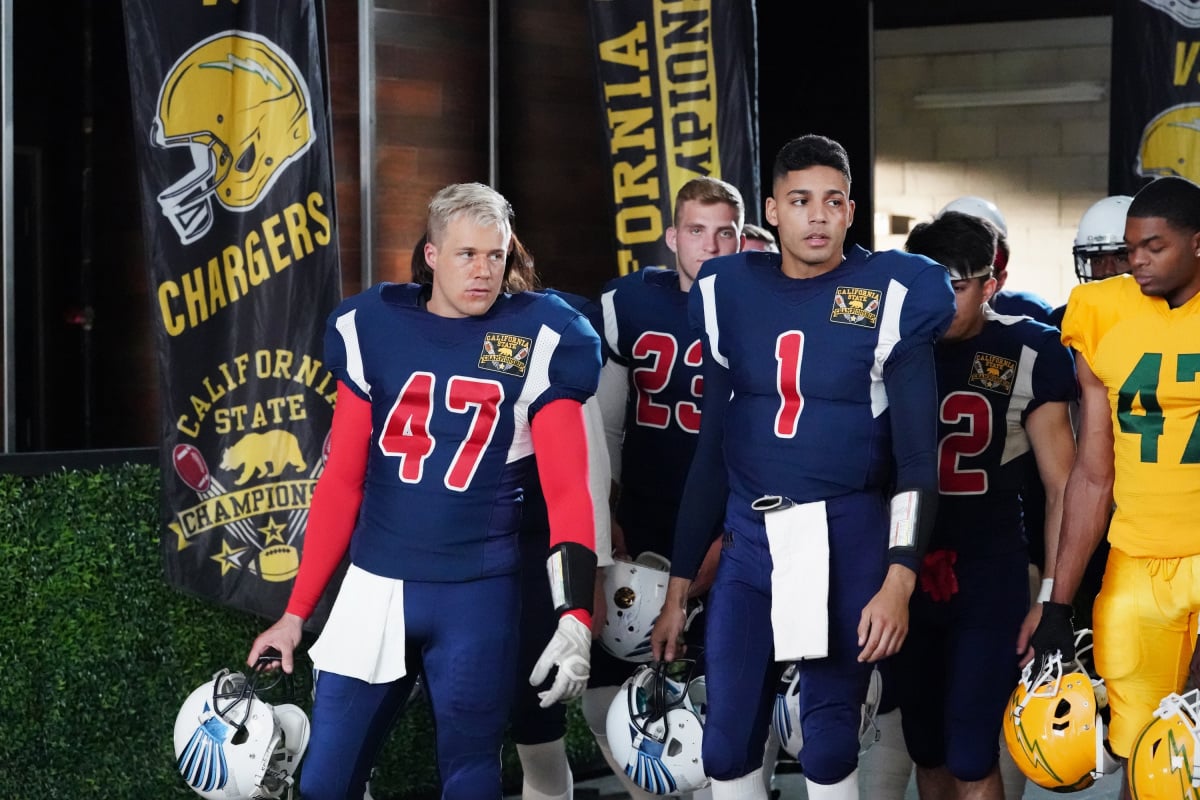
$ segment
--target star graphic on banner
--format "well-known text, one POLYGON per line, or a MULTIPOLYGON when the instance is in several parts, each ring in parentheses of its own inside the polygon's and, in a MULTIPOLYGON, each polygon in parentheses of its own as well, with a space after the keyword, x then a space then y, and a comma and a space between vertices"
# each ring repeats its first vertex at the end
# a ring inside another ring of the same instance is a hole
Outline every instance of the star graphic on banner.
POLYGON ((242 556, 249 548, 245 547, 231 548, 226 540, 222 539, 221 543, 223 552, 209 557, 221 565, 221 572, 222 576, 226 575, 231 569, 241 569, 243 565, 241 563, 242 556))
POLYGON ((285 525, 276 522, 272 515, 266 525, 256 529, 265 535, 264 547, 270 546, 273 542, 284 543, 283 533, 286 529, 285 525))

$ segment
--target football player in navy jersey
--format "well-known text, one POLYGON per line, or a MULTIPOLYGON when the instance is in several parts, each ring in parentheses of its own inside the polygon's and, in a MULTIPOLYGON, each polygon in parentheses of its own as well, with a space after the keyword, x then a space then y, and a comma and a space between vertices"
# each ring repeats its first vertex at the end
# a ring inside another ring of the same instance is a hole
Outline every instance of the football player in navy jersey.
POLYGON ((1027 547, 1021 512, 1022 456, 1032 452, 1046 494, 1042 601, 1048 598, 1053 579, 1064 488, 1076 451, 1067 407, 1077 392, 1073 362, 1056 329, 1023 316, 1000 316, 986 304, 997 286, 991 270, 997 234, 992 226, 966 214, 949 211, 911 231, 905 249, 940 262, 949 273, 957 304, 954 321, 935 348, 939 397, 938 470, 940 498, 933 535, 910 606, 910 634, 892 669, 902 715, 905 743, 915 763, 920 796, 964 800, 1004 800, 998 761, 1002 717, 1042 608, 1040 601, 1030 608, 1027 547))
MULTIPOLYGON (((544 686, 533 686, 527 679, 546 643, 555 633, 556 619, 551 591, 544 576, 544 562, 550 539, 550 527, 545 497, 535 469, 530 471, 523 489, 523 507, 519 538, 521 554, 521 620, 519 626, 518 664, 511 715, 510 735, 516 747, 522 770, 522 800, 571 800, 574 780, 565 746, 566 706, 559 702, 543 708, 539 695, 544 686)), ((506 292, 539 291, 555 295, 586 316, 595 330, 600 327, 600 306, 584 297, 543 288, 535 268, 533 254, 525 247, 514 230, 511 239, 504 287, 506 292)), ((609 492, 610 470, 601 416, 595 396, 583 404, 588 437, 589 473, 594 498, 606 498, 609 492)), ((593 633, 603 624, 605 611, 600 570, 611 563, 610 516, 607 503, 597 501, 594 505, 598 566, 592 625, 593 633)), ((424 237, 414 252, 411 277, 414 283, 431 284, 434 275, 424 260, 424 237)))
POLYGON ((756 225, 746 223, 743 227, 744 242, 742 250, 757 250, 778 253, 779 251, 774 235, 766 229, 756 225))
MULTIPOLYGON (((703 263, 711 258, 738 252, 741 246, 745 204, 737 187, 713 177, 699 177, 686 182, 676 194, 673 224, 666 232, 665 241, 676 257, 676 269, 647 268, 609 282, 601 293, 605 363, 597 395, 605 423, 614 482, 620 486, 612 535, 616 557, 631 559, 649 551, 669 558, 680 499, 697 438, 700 417, 702 345, 688 318, 688 292, 703 263)), ((633 798, 651 797, 627 778, 622 765, 614 763, 605 731, 607 711, 620 686, 637 665, 615 658, 598 644, 593 649, 593 675, 583 701, 583 711, 602 753, 633 798)), ((692 600, 703 596, 711 582, 720 548, 713 546, 691 591, 692 600)), ((703 615, 693 620, 688 639, 694 646, 702 643, 703 615)))
POLYGON ((810 799, 856 798, 860 720, 873 663, 897 652, 907 633, 908 605, 933 519, 937 495, 934 341, 954 317, 953 297, 945 270, 926 258, 893 251, 872 254, 858 247, 842 254, 846 231, 853 219, 848 157, 840 143, 810 134, 788 142, 777 155, 765 218, 778 229, 781 254, 753 252, 712 260, 702 268, 688 300, 693 325, 703 333, 705 387, 701 431, 679 512, 667 601, 652 634, 655 656, 670 659, 678 653, 690 585, 724 517, 723 548, 709 603, 706 637, 708 702, 702 754, 716 800, 766 796, 759 770, 779 669, 774 662, 801 661, 800 715, 804 744, 800 756, 810 799))
POLYGON ((434 714, 443 798, 498 797, 501 793, 499 752, 508 717, 516 668, 516 639, 510 633, 519 616, 519 541, 521 488, 536 451, 551 527, 548 569, 558 624, 528 680, 538 685, 557 667, 553 683, 540 696, 545 705, 579 695, 588 679, 596 553, 583 404, 595 391, 600 366, 598 338, 585 318, 558 299, 537 293, 501 294, 510 237, 510 207, 501 195, 481 184, 456 184, 439 191, 430 203, 425 258, 434 275, 430 286, 381 284, 343 302, 328 320, 325 361, 339 382, 330 453, 311 506, 304 556, 286 612, 251 647, 250 662, 273 646, 289 673, 302 627, 344 555, 351 563, 322 634, 309 653, 317 670, 311 739, 300 790, 306 798, 361 798, 371 764, 420 673, 434 714))
POLYGON ((1032 292, 1004 288, 1007 280, 1010 251, 1007 239, 1008 230, 1006 220, 996 205, 990 201, 977 196, 965 196, 954 199, 938 212, 938 216, 947 212, 963 213, 990 223, 995 227, 998 233, 996 251, 993 264, 993 276, 997 288, 988 304, 999 314, 1017 316, 1024 315, 1043 323, 1052 324, 1053 307, 1043 298, 1032 292))

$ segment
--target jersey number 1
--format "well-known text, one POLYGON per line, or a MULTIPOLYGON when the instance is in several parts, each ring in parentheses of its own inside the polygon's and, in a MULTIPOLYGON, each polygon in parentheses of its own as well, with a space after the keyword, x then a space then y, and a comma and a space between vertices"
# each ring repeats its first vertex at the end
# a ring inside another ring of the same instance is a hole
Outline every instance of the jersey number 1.
MULTIPOLYGON (((400 457, 399 478, 406 483, 419 483, 423 476, 425 461, 434 449, 436 441, 429 431, 434 403, 435 375, 427 372, 415 372, 408 379, 391 410, 379 439, 380 450, 387 455, 400 457)), ((447 470, 444 480, 445 487, 455 491, 465 491, 469 486, 483 454, 490 443, 498 422, 498 409, 504 398, 503 386, 495 381, 454 376, 449 379, 445 399, 446 409, 456 413, 475 412, 470 426, 447 470)))
MULTIPOLYGON (((1117 416, 1121 432, 1141 436, 1141 448, 1140 459, 1143 463, 1158 463, 1158 439, 1164 433, 1165 419, 1157 395, 1162 363, 1162 353, 1144 353, 1118 391, 1117 416), (1133 409, 1134 398, 1139 398, 1143 413, 1135 413, 1133 409)), ((1194 382, 1200 370, 1200 354, 1178 354, 1176 364, 1176 383, 1194 382)), ((1198 418, 1187 441, 1180 464, 1200 463, 1200 418, 1198 418)))

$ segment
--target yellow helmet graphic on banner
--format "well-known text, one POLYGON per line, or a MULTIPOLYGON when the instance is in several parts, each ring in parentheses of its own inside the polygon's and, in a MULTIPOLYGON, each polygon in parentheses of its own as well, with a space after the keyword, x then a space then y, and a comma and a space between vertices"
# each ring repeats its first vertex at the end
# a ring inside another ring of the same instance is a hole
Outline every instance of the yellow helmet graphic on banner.
POLYGON ((153 143, 162 148, 188 148, 194 168, 157 196, 160 206, 185 245, 206 235, 213 222, 212 198, 231 211, 246 212, 256 207, 286 167, 313 144, 309 89, 289 55, 264 37, 241 31, 227 31, 210 37, 192 47, 174 64, 161 88, 152 134, 153 143))
POLYGON ((1184 104, 1172 107, 1160 113, 1144 127, 1135 171, 1143 177, 1178 176, 1200 183, 1200 104, 1184 104))

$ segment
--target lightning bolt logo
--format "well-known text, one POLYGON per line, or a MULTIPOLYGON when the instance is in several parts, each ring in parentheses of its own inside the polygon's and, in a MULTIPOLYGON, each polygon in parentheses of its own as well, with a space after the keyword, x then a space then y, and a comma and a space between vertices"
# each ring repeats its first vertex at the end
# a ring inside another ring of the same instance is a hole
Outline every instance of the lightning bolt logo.
POLYGON ((1032 739, 1026 736, 1024 728, 1018 719, 1014 724, 1017 740, 1031 768, 1035 769, 1040 768, 1055 781, 1060 784, 1064 782, 1062 777, 1057 774, 1046 757, 1040 742, 1036 738, 1032 739))
POLYGON ((1168 730, 1167 735, 1168 752, 1170 760, 1170 771, 1176 775, 1179 783, 1180 791, 1180 797, 1195 800, 1200 797, 1200 792, 1193 786, 1191 781, 1192 769, 1190 762, 1190 756, 1186 743, 1194 741, 1190 735, 1184 741, 1177 741, 1174 728, 1168 730))

